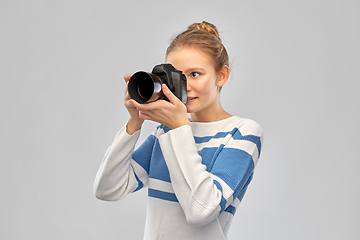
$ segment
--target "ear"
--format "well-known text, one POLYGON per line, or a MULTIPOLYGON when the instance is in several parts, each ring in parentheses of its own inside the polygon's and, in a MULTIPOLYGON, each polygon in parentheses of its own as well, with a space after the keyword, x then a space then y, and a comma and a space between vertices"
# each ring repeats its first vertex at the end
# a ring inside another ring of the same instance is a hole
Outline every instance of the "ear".
POLYGON ((217 82, 217 86, 220 88, 225 84, 228 79, 230 74, 230 70, 228 66, 224 65, 220 71, 219 72, 217 82))

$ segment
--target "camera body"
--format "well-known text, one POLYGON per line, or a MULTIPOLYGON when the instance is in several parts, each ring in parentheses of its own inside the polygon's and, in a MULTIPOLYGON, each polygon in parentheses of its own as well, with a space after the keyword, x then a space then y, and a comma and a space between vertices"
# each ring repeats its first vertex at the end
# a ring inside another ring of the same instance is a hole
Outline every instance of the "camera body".
POLYGON ((168 87, 181 102, 186 103, 187 99, 187 82, 186 77, 181 71, 177 70, 170 64, 159 64, 154 67, 151 73, 146 72, 142 71, 136 72, 130 79, 128 85, 128 90, 130 97, 139 103, 144 103, 151 102, 162 99, 169 101, 164 95, 161 89, 161 85, 164 84, 168 87))

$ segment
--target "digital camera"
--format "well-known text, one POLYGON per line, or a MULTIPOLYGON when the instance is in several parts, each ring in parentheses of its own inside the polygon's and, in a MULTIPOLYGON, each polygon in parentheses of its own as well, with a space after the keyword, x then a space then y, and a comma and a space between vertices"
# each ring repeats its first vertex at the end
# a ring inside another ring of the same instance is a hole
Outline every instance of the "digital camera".
POLYGON ((169 101, 164 95, 161 89, 162 84, 166 84, 166 85, 174 94, 178 98, 185 104, 187 100, 187 82, 186 77, 181 71, 177 70, 170 64, 161 64, 154 67, 151 73, 140 71, 133 74, 129 81, 128 86, 128 92, 131 99, 133 99, 139 103, 147 103, 162 99, 169 101))

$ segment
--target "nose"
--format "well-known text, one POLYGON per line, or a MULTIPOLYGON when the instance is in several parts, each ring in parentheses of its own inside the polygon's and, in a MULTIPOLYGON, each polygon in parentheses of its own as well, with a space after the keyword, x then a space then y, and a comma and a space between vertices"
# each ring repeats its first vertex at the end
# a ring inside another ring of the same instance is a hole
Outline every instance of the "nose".
POLYGON ((190 85, 188 83, 187 85, 187 91, 189 92, 191 89, 190 85))
POLYGON ((187 91, 188 93, 191 89, 191 87, 189 81, 187 81, 187 91))

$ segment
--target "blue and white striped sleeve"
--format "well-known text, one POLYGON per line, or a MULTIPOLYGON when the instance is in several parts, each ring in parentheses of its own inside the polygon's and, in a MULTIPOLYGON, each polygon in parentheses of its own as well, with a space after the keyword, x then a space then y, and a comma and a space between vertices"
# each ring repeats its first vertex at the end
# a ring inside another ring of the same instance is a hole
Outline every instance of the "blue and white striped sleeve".
POLYGON ((235 207, 230 205, 234 201, 241 201, 243 197, 248 185, 252 179, 254 170, 260 155, 262 142, 262 129, 254 122, 250 122, 244 125, 239 128, 235 128, 230 134, 231 136, 225 145, 219 147, 218 154, 210 171, 215 184, 222 193, 222 200, 220 203, 220 212, 227 211, 233 214, 236 210, 235 207))
POLYGON ((241 199, 252 177, 253 171, 260 153, 262 138, 262 132, 261 127, 251 120, 249 123, 236 128, 227 136, 217 142, 215 151, 213 146, 208 149, 213 153, 200 155, 197 150, 195 141, 190 126, 184 126, 170 131, 159 138, 160 143, 169 171, 172 185, 177 198, 183 209, 189 223, 198 226, 202 226, 214 220, 221 212, 225 211, 234 212, 234 206, 231 206, 235 199, 241 199), (203 164, 203 157, 210 158, 206 161, 212 161, 210 165, 203 164))
POLYGON ((152 146, 153 144, 151 134, 148 138, 140 147, 137 151, 133 151, 140 134, 140 130, 129 136, 126 132, 126 127, 123 127, 117 134, 112 144, 107 151, 97 173, 94 184, 94 192, 96 197, 102 200, 113 201, 118 200, 126 196, 127 194, 138 190, 147 184, 148 176, 148 171, 152 146), (149 155, 146 154, 150 151, 149 155))

